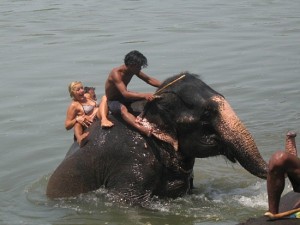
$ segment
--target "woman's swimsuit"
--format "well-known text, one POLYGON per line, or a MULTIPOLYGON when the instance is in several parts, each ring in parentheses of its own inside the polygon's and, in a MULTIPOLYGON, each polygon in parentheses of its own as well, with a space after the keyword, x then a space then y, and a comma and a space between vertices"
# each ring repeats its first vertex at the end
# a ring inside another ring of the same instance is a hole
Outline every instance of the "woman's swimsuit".
POLYGON ((98 105, 97 104, 95 101, 95 105, 83 105, 81 104, 83 108, 84 113, 87 115, 89 115, 92 111, 93 113, 94 108, 98 105))
POLYGON ((85 114, 88 115, 92 112, 93 112, 93 111, 95 107, 96 106, 90 105, 82 105, 83 109, 85 114))

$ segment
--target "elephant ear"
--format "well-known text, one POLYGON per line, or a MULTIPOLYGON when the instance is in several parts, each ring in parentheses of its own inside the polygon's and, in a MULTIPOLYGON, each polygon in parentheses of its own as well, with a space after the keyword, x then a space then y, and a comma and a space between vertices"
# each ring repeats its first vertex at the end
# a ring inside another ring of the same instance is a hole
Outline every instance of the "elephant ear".
POLYGON ((178 140, 176 136, 178 136, 173 132, 174 133, 167 132, 159 128, 156 124, 152 123, 149 122, 146 118, 142 118, 143 112, 141 115, 137 117, 136 122, 145 127, 146 127, 151 130, 152 135, 158 139, 165 142, 169 143, 173 147, 175 151, 178 151, 178 140))
POLYGON ((178 151, 178 139, 173 136, 175 135, 172 135, 159 129, 153 129, 152 134, 154 136, 160 140, 161 140, 168 143, 172 145, 175 151, 178 151))

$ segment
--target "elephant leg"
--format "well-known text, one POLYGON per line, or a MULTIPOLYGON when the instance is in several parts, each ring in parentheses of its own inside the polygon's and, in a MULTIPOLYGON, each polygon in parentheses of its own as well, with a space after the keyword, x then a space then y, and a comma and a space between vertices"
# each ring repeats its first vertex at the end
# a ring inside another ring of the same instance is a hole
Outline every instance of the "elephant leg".
POLYGON ((88 164, 89 163, 84 163, 85 159, 71 156, 66 158, 58 167, 51 176, 48 182, 46 193, 49 198, 53 198, 70 197, 75 196, 81 193, 85 193, 96 189, 95 184, 98 182, 96 182, 91 169, 88 164))

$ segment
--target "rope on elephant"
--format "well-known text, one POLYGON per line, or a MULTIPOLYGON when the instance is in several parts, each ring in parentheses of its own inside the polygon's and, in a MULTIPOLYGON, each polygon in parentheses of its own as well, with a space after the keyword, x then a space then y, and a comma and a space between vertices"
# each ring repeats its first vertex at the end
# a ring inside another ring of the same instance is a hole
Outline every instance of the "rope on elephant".
POLYGON ((182 75, 178 78, 167 84, 163 87, 157 91, 156 91, 154 95, 156 95, 161 92, 161 91, 165 89, 176 82, 182 79, 187 75, 184 74, 182 75))
POLYGON ((270 212, 266 212, 264 215, 268 217, 273 220, 285 218, 291 218, 296 219, 294 218, 300 219, 300 208, 295 208, 297 209, 294 209, 280 213, 276 214, 274 214, 270 212))

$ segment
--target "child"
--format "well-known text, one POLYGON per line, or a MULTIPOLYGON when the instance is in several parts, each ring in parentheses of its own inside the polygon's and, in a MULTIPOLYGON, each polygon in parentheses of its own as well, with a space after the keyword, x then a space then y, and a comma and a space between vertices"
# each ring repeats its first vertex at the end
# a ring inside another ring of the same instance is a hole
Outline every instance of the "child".
MULTIPOLYGON (((101 103, 103 103, 104 104, 100 104, 97 115, 98 119, 99 117, 101 127, 104 128, 108 128, 113 126, 114 124, 107 118, 108 112, 107 99, 105 95, 101 98, 101 103), (100 115, 105 115, 103 116, 100 115)), ((88 98, 97 103, 97 98, 94 87, 86 87, 88 86, 84 87, 85 97, 88 98)))
POLYGON ((97 101, 96 93, 95 92, 95 88, 93 87, 89 87, 85 86, 84 89, 85 95, 86 97, 91 99, 95 101, 97 101))

